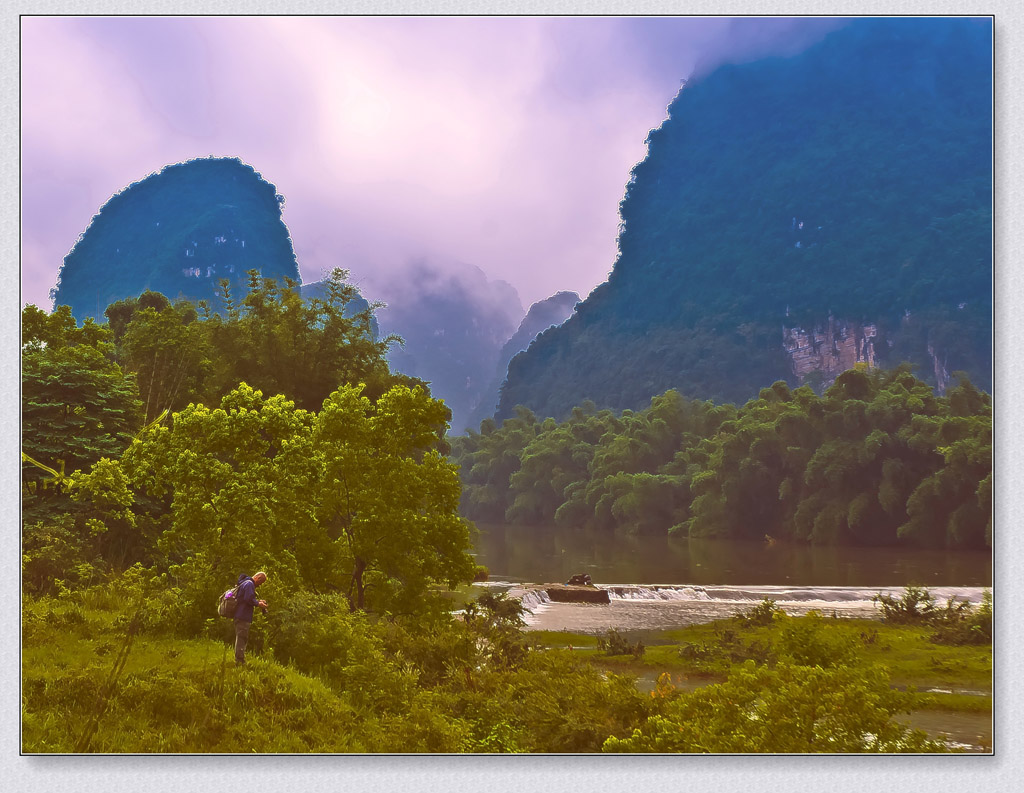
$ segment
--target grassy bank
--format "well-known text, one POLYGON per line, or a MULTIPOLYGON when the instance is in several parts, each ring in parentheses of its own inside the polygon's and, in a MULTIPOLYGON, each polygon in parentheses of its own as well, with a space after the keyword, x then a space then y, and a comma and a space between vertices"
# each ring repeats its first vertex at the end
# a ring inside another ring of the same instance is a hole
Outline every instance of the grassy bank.
POLYGON ((927 628, 887 626, 874 622, 770 614, 768 620, 734 619, 665 633, 662 644, 640 650, 622 638, 522 632, 514 625, 515 603, 498 599, 473 607, 471 620, 453 620, 447 615, 412 628, 331 607, 325 599, 294 605, 289 617, 256 621, 248 667, 235 668, 228 640, 231 624, 211 619, 199 634, 176 634, 165 624, 167 609, 140 610, 136 601, 99 588, 85 593, 23 601, 22 672, 23 750, 30 753, 283 752, 783 752, 944 751, 944 747, 899 723, 902 714, 925 709, 978 715, 991 707, 991 697, 956 694, 960 689, 990 692, 991 651, 989 646, 948 647, 930 642, 927 628), (908 685, 952 691, 921 696, 900 690, 908 685))
POLYGON ((25 752, 166 752, 357 751, 372 745, 350 737, 355 719, 351 706, 325 683, 286 666, 254 656, 247 667, 236 668, 227 643, 209 639, 190 639, 128 634, 128 623, 118 611, 66 603, 49 605, 42 613, 26 610, 22 662, 23 725, 22 746, 25 752))
POLYGON ((135 603, 99 590, 65 597, 23 600, 22 750, 29 753, 87 753, 538 752, 598 752, 608 736, 625 736, 651 712, 648 704, 629 678, 605 677, 588 662, 568 652, 528 652, 517 632, 479 608, 472 626, 446 617, 415 632, 393 620, 372 621, 355 613, 317 611, 307 619, 296 613, 283 628, 261 618, 254 622, 247 667, 236 667, 228 638, 232 628, 227 620, 210 620, 203 636, 172 635, 153 613, 137 621, 135 603))
MULTIPOLYGON (((928 625, 892 625, 869 619, 821 618, 818 623, 825 639, 816 639, 835 652, 848 655, 849 662, 885 668, 894 686, 929 693, 919 701, 918 708, 965 712, 992 712, 992 645, 948 645, 932 641, 936 630, 928 625)), ((529 633, 532 642, 547 647, 570 647, 603 670, 638 675, 649 680, 665 673, 678 683, 710 684, 724 681, 735 666, 748 659, 769 663, 788 639, 799 640, 800 619, 766 621, 764 625, 731 618, 662 632, 638 654, 631 653, 611 654, 598 646, 598 637, 577 633, 541 631, 529 633)))
MULTIPOLYGON (((979 701, 990 701, 992 682, 992 645, 948 645, 931 641, 935 630, 927 626, 886 625, 875 620, 823 618, 822 623, 829 636, 829 642, 846 647, 857 661, 889 669, 894 686, 913 686, 921 691, 937 688, 985 692, 989 697, 937 695, 943 702, 964 704, 958 707, 977 710, 979 701)), ((610 655, 598 649, 598 637, 579 633, 536 631, 529 634, 531 641, 556 648, 572 648, 602 668, 618 672, 649 673, 653 671, 717 681, 724 679, 733 665, 747 659, 766 660, 779 643, 784 626, 777 624, 742 626, 734 618, 661 632, 639 658, 630 654, 610 655)))

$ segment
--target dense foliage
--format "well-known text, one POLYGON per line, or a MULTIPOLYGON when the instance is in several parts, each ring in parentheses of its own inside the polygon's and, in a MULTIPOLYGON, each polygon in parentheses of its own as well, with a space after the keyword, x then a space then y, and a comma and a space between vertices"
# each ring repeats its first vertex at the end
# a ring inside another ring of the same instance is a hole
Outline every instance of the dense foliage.
POLYGON ((219 280, 228 279, 235 287, 244 283, 246 270, 257 269, 266 277, 298 279, 299 275, 291 240, 280 215, 284 198, 250 166, 235 158, 211 157, 170 165, 114 194, 103 206, 65 258, 52 294, 55 306, 69 305, 75 318, 101 317, 105 307, 115 300, 134 297, 149 289, 177 298, 204 299, 219 308, 216 291, 219 280))
POLYGON ((889 370, 856 368, 843 373, 821 397, 806 385, 794 390, 779 381, 742 407, 686 400, 673 390, 654 398, 644 411, 596 411, 591 403, 574 409, 567 421, 539 420, 523 406, 499 427, 491 419, 482 423, 480 432, 452 440, 453 458, 462 467, 464 515, 487 522, 583 526, 632 533, 680 532, 692 536, 788 539, 815 543, 884 545, 896 543, 979 548, 991 545, 991 399, 960 372, 958 384, 940 398, 905 365, 889 370))
POLYGON ((689 397, 741 402, 774 381, 793 377, 780 329, 822 326, 830 317, 876 325, 875 356, 883 367, 910 360, 924 372, 964 370, 985 389, 991 384, 991 23, 987 19, 856 19, 798 56, 727 65, 685 86, 669 107, 667 120, 649 135, 647 158, 635 167, 622 204, 619 254, 608 281, 595 289, 566 324, 546 332, 510 365, 497 417, 510 418, 516 405, 561 418, 586 398, 613 409, 642 407, 653 395, 672 388, 689 397))
MULTIPOLYGON (((22 317, 22 453, 59 473, 85 469, 105 457, 118 457, 131 439, 132 433, 141 427, 143 415, 134 376, 116 364, 112 335, 108 328, 88 321, 79 328, 65 305, 48 315, 31 304, 24 309, 22 317)), ((66 494, 52 486, 52 476, 32 462, 23 460, 22 468, 24 516, 27 522, 51 511, 71 508, 66 494)))
POLYGON ((418 381, 389 372, 385 354, 395 337, 378 338, 373 329, 373 311, 377 306, 363 302, 343 271, 337 268, 313 296, 303 297, 296 281, 265 278, 250 270, 242 291, 224 282, 218 287, 224 314, 213 312, 205 302, 170 301, 160 293, 148 292, 110 304, 104 312, 113 333, 116 358, 127 371, 135 372, 149 421, 165 409, 178 410, 193 402, 215 403, 241 381, 270 394, 284 394, 304 409, 316 410, 339 383, 366 383, 370 396, 377 397, 393 384, 415 385, 418 381))
MULTIPOLYGON (((441 452, 447 411, 413 379, 390 374, 384 357, 391 339, 375 339, 370 328, 371 306, 352 316, 348 308, 356 293, 339 269, 325 282, 323 298, 300 299, 294 281, 282 285, 251 272, 245 297, 235 298, 229 284, 222 284, 226 313, 222 316, 186 301, 173 302, 153 291, 108 306, 106 326, 87 320, 79 327, 65 305, 48 315, 31 305, 23 310, 22 434, 25 532, 23 549, 26 581, 34 592, 52 590, 56 579, 77 585, 136 562, 182 562, 159 552, 157 540, 168 527, 180 496, 167 459, 158 459, 145 468, 141 463, 157 437, 176 438, 188 428, 204 427, 197 438, 214 443, 215 437, 201 417, 227 415, 202 406, 222 404, 256 416, 265 415, 260 390, 282 395, 267 401, 291 425, 311 426, 312 418, 341 384, 363 385, 362 397, 349 391, 346 404, 359 404, 365 416, 385 394, 408 396, 406 421, 430 421, 404 440, 412 445, 405 453, 424 456, 424 431, 441 452), (145 423, 150 427, 138 437, 126 460, 135 466, 130 477, 119 460, 145 423)), ((208 492, 188 491, 200 498, 212 497, 217 480, 214 475, 208 492)), ((186 444, 183 453, 192 460, 198 451, 186 444)), ((239 447, 238 465, 248 451, 239 447)))
MULTIPOLYGON (((110 305, 107 325, 77 324, 65 306, 48 315, 31 306, 23 311, 24 521, 22 537, 23 749, 29 752, 311 752, 938 751, 946 749, 894 718, 921 703, 915 694, 891 689, 887 670, 869 662, 819 617, 789 618, 765 607, 743 624, 770 622, 778 635, 762 644, 735 642, 693 651, 726 658, 723 683, 690 693, 662 683, 651 697, 639 691, 634 677, 604 672, 579 653, 529 646, 519 602, 494 593, 466 599, 464 586, 480 573, 470 554, 472 527, 461 514, 457 465, 445 458, 449 410, 419 383, 391 373, 384 358, 390 339, 376 340, 367 313, 347 315, 352 293, 338 270, 326 285, 326 297, 303 301, 294 288, 251 273, 244 298, 223 287, 224 315, 152 292, 110 305), (253 623, 247 667, 229 666, 230 624, 214 616, 218 594, 256 567, 271 573, 259 592, 271 607, 253 623), (453 615, 455 596, 466 600, 460 616, 453 615)), ((645 412, 616 415, 587 404, 562 425, 522 410, 517 419, 456 441, 459 460, 472 453, 480 484, 465 491, 492 510, 509 487, 511 516, 527 521, 551 516, 570 522, 591 509, 600 525, 650 531, 704 514, 691 493, 699 482, 729 481, 733 453, 758 454, 750 440, 805 414, 811 438, 857 443, 866 420, 890 434, 889 446, 873 436, 868 449, 913 450, 924 478, 907 502, 907 524, 948 514, 947 536, 970 540, 984 511, 973 478, 985 469, 989 399, 966 381, 943 398, 902 370, 845 374, 822 398, 778 384, 741 409, 663 394, 645 412)), ((970 613, 951 602, 938 629, 983 640, 970 613)), ((639 663, 649 652, 618 635, 604 645, 606 663, 620 650, 639 663)))
POLYGON ((444 426, 446 408, 421 390, 396 385, 372 403, 358 386, 342 386, 327 398, 320 413, 305 412, 280 395, 266 399, 244 383, 224 397, 218 410, 195 404, 176 414, 172 427, 151 427, 124 454, 123 466, 131 481, 147 493, 170 503, 159 547, 176 574, 197 582, 199 602, 216 598, 219 583, 207 577, 214 571, 274 568, 277 576, 313 591, 344 592, 354 608, 414 612, 433 581, 451 586, 471 580, 475 569, 467 554, 470 544, 468 525, 457 514, 459 484, 454 467, 437 452, 438 428, 444 426))

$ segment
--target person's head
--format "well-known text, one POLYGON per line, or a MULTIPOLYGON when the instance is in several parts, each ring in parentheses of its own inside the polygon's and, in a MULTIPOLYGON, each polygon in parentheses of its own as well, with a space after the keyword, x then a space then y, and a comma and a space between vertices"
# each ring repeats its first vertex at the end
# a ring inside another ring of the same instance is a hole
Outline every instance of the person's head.
POLYGON ((253 574, 252 578, 254 585, 259 586, 267 580, 267 575, 264 571, 260 571, 253 574))

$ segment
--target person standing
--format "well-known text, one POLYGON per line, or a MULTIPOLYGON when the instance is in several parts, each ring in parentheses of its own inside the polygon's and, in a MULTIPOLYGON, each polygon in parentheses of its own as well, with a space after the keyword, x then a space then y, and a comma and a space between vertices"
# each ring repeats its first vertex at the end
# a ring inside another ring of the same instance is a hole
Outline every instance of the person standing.
POLYGON ((238 601, 234 617, 235 635, 235 657, 236 665, 242 665, 246 663, 244 654, 248 639, 255 608, 259 607, 265 614, 267 607, 266 601, 258 598, 255 589, 267 580, 266 572, 260 571, 249 577, 243 573, 239 575, 237 594, 238 601))

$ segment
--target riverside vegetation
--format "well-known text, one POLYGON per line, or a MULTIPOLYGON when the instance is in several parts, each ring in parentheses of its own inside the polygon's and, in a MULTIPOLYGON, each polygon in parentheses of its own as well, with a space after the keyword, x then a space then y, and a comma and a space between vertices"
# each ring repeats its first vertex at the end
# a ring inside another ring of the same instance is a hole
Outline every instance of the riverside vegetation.
POLYGON ((540 419, 524 407, 500 425, 485 419, 479 431, 452 440, 452 459, 461 465, 463 513, 475 521, 578 526, 636 534, 674 533, 686 536, 761 540, 767 537, 820 544, 892 545, 899 543, 930 547, 979 548, 991 547, 991 398, 958 372, 958 383, 940 398, 904 364, 888 371, 860 366, 845 372, 820 396, 809 385, 792 389, 780 380, 741 407, 686 399, 674 390, 655 397, 644 411, 597 410, 593 402, 574 409, 567 420, 540 419))
MULTIPOLYGON (((885 745, 893 709, 991 714, 991 597, 987 591, 981 606, 951 601, 938 608, 927 590, 911 586, 898 598, 880 594, 881 621, 829 618, 814 610, 802 617, 788 616, 770 599, 730 619, 663 632, 657 645, 631 644, 613 630, 606 639, 576 634, 545 633, 540 640, 555 646, 570 644, 582 649, 577 653, 612 673, 657 674, 651 697, 664 705, 626 739, 610 737, 603 748, 607 751, 812 751, 819 736, 828 733, 832 751, 865 751, 864 736, 856 732, 875 719, 879 745, 885 745), (938 690, 915 695, 915 687, 938 690)), ((934 750, 935 746, 918 735, 920 751, 934 750)))
MULTIPOLYGON (((794 651, 799 642, 766 639, 765 655, 728 667, 723 683, 690 693, 662 684, 653 696, 639 691, 629 670, 617 675, 583 654, 535 642, 522 630, 521 605, 500 595, 466 596, 467 585, 482 572, 472 560, 472 524, 458 513, 461 487, 445 434, 448 410, 422 383, 390 372, 384 358, 390 339, 374 340, 366 314, 345 315, 352 294, 338 271, 326 298, 303 302, 293 288, 251 276, 249 293, 237 302, 227 293, 225 316, 152 293, 110 306, 107 325, 75 323, 67 310, 23 312, 23 452, 22 750, 29 752, 254 752, 942 751, 945 747, 897 720, 921 695, 891 688, 891 660, 841 650, 840 625, 816 618, 770 617, 783 637, 796 630, 826 648, 814 657, 794 651), (213 616, 217 596, 240 572, 266 568, 272 577, 261 589, 271 611, 254 622, 249 667, 229 665, 229 625, 213 616), (453 590, 467 599, 460 618, 453 619, 453 590)), ((949 624, 975 620, 974 611, 949 604, 949 624)), ((984 656, 985 644, 967 648, 984 656)))

